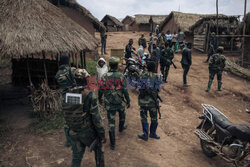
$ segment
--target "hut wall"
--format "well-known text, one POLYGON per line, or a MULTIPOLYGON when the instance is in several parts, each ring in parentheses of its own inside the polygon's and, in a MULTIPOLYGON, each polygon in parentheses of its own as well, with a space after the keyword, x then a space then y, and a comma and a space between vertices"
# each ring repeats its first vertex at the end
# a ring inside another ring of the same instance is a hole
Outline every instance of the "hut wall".
POLYGON ((66 7, 60 6, 60 7, 65 14, 81 26, 84 27, 93 37, 95 34, 95 29, 93 25, 90 21, 86 16, 84 16, 75 10, 66 7))
POLYGON ((124 31, 131 31, 131 29, 130 25, 132 22, 132 20, 127 17, 127 19, 126 17, 123 21, 124 27, 124 31))
POLYGON ((150 24, 139 24, 138 27, 138 31, 146 32, 150 32, 151 31, 151 27, 150 24))
POLYGON ((137 24, 134 22, 132 24, 131 22, 130 29, 132 31, 138 31, 138 29, 139 29, 137 24))
POLYGON ((178 25, 177 25, 175 20, 173 16, 168 22, 169 23, 166 23, 162 30, 163 33, 165 33, 169 30, 172 32, 170 33, 174 33, 174 32, 178 33, 178 29, 179 29, 178 25))
MULTIPOLYGON (((29 58, 29 60, 25 58, 21 58, 23 59, 12 59, 12 83, 15 85, 20 85, 25 86, 29 85, 29 80, 27 66, 27 61, 29 61, 30 72, 31 78, 32 83, 36 86, 37 86, 45 79, 44 64, 43 59, 33 59, 29 58)), ((54 78, 58 69, 58 62, 55 60, 45 60, 46 67, 48 79, 48 83, 51 87, 51 85, 56 85, 55 79, 54 78)))

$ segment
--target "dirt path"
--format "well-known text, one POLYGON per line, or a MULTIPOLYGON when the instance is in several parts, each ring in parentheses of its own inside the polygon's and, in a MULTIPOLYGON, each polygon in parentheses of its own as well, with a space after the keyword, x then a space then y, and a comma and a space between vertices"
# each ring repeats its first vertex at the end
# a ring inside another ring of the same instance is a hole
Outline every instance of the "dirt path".
MULTIPOLYGON (((169 76, 168 83, 163 85, 163 88, 160 94, 164 101, 161 105, 162 118, 159 122, 158 134, 162 137, 158 140, 149 139, 148 143, 138 139, 136 134, 141 133, 141 126, 139 114, 139 107, 137 104, 137 97, 138 93, 134 90, 130 90, 131 103, 131 107, 127 112, 127 123, 129 126, 127 130, 121 134, 117 133, 117 149, 111 152, 108 145, 109 141, 105 146, 105 156, 106 166, 111 167, 199 167, 203 166, 210 167, 232 167, 232 165, 226 163, 218 157, 211 159, 207 158, 202 154, 198 139, 193 132, 199 122, 198 117, 201 112, 201 103, 207 103, 212 104, 222 111, 234 123, 243 123, 247 124, 250 120, 250 116, 243 111, 247 108, 250 109, 250 82, 238 78, 226 73, 223 74, 223 91, 219 92, 215 91, 217 86, 216 79, 212 86, 212 90, 209 94, 205 92, 208 79, 208 73, 207 64, 202 63, 206 56, 193 51, 193 63, 188 76, 188 81, 191 86, 187 88, 182 88, 182 70, 179 63, 180 59, 180 54, 176 55, 174 60, 179 69, 171 68, 169 76)), ((58 134, 54 135, 39 136, 28 133, 25 126, 22 128, 14 128, 4 139, 3 144, 4 148, 0 155, 0 158, 5 166, 23 167, 24 166, 47 166, 51 167, 62 166, 70 166, 71 156, 71 152, 70 148, 65 148, 64 145, 65 138, 62 129, 58 134)), ((133 37, 135 39, 139 37, 141 33, 114 33, 108 36, 108 49, 113 48, 124 48, 129 38, 133 37)), ((93 153, 86 152, 83 161, 82 166, 95 166, 93 153)), ((27 111, 28 109, 22 106, 16 108, 10 106, 5 112, 12 110, 20 110, 27 111)), ((105 126, 108 122, 105 118, 105 126)), ((136 39, 135 44, 138 44, 136 39)))

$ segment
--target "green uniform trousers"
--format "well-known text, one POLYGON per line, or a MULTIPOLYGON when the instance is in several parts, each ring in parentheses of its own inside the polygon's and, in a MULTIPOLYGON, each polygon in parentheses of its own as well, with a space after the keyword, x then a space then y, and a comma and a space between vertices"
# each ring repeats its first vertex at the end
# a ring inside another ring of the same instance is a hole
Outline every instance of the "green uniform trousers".
POLYGON ((140 107, 140 112, 141 122, 144 124, 148 124, 147 118, 148 116, 148 110, 150 115, 151 120, 151 124, 154 123, 152 124, 156 123, 154 124, 158 123, 157 116, 157 109, 154 107, 140 107))

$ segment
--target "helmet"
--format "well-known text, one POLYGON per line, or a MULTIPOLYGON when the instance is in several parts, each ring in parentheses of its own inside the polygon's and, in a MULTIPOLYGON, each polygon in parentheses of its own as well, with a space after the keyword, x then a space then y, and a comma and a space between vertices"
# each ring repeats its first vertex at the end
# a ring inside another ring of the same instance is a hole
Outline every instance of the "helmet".
POLYGON ((76 69, 75 76, 78 77, 84 77, 85 78, 90 76, 86 69, 76 69))
POLYGON ((111 57, 109 60, 109 64, 111 65, 112 64, 118 64, 120 60, 119 58, 115 57, 111 57))

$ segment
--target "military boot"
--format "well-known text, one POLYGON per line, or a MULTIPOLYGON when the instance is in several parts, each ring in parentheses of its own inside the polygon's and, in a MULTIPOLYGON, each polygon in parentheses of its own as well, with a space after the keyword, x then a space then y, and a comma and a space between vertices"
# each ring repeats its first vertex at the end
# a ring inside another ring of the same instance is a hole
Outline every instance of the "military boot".
POLYGON ((222 91, 222 87, 221 89, 222 85, 222 82, 218 82, 218 91, 222 91))
POLYGON ((111 150, 115 150, 115 132, 113 132, 109 131, 110 144, 110 148, 111 150))
POLYGON ((69 134, 69 128, 66 128, 65 126, 64 130, 66 139, 65 145, 66 147, 70 147, 72 145, 71 142, 69 134))
POLYGON ((119 132, 121 132, 126 129, 127 129, 127 124, 126 126, 125 121, 120 121, 119 124, 119 132))
POLYGON ((207 87, 206 92, 209 92, 212 84, 212 81, 210 79, 208 83, 208 89, 207 87))
POLYGON ((138 134, 138 137, 143 140, 146 141, 148 140, 148 127, 149 127, 148 123, 142 123, 143 133, 144 134, 138 134))
POLYGON ((156 132, 158 125, 158 123, 151 123, 150 128, 150 137, 156 139, 160 139, 160 136, 157 135, 156 132))

